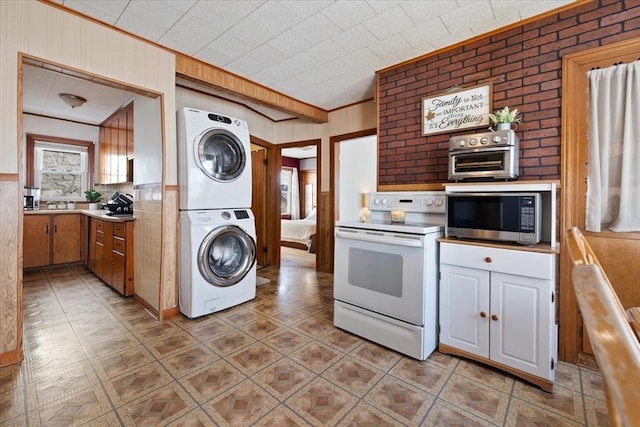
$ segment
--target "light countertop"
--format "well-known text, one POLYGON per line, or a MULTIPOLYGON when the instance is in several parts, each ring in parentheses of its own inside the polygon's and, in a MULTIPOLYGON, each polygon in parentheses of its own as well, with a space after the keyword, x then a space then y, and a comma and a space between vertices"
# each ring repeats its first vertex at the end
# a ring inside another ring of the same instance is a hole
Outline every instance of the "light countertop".
POLYGON ((123 222, 132 221, 136 219, 133 215, 129 216, 109 216, 102 210, 74 209, 48 209, 44 209, 36 210, 25 210, 24 213, 26 215, 37 215, 76 214, 83 214, 91 217, 113 222, 123 222))

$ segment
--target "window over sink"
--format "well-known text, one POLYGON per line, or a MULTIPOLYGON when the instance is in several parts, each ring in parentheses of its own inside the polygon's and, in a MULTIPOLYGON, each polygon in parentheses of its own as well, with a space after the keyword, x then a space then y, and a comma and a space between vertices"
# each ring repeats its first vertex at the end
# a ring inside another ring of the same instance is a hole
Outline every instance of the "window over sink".
POLYGON ((40 188, 41 199, 53 201, 84 201, 84 192, 92 187, 94 152, 94 142, 49 136, 27 134, 27 178, 26 182, 28 186, 40 188))

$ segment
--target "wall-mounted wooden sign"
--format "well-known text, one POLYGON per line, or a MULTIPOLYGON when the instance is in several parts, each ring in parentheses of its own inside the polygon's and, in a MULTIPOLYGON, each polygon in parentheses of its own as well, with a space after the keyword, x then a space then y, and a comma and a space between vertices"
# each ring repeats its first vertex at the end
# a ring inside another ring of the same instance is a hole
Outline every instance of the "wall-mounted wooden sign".
POLYGON ((491 104, 492 84, 485 85, 462 89, 458 91, 445 93, 432 97, 426 97, 422 99, 423 135, 428 135, 449 132, 454 132, 462 129, 489 126, 490 122, 488 115, 491 111, 491 104))

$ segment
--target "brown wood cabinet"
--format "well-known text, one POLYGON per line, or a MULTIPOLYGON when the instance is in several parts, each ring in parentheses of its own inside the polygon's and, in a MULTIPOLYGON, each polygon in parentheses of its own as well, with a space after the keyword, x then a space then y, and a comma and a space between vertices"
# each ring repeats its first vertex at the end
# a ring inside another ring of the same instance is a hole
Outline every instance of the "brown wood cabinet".
POLYGON ((89 218, 89 253, 87 259, 87 267, 106 283, 125 296, 134 295, 133 251, 133 221, 119 222, 106 221, 95 218, 89 218))
POLYGON ((123 183, 132 181, 133 137, 133 103, 130 103, 116 112, 102 123, 100 127, 99 138, 100 145, 99 156, 99 182, 105 184, 123 183))
POLYGON ((40 214, 24 215, 23 252, 23 268, 29 268, 76 262, 82 261, 82 224, 83 218, 82 214, 67 213, 65 214, 40 214))

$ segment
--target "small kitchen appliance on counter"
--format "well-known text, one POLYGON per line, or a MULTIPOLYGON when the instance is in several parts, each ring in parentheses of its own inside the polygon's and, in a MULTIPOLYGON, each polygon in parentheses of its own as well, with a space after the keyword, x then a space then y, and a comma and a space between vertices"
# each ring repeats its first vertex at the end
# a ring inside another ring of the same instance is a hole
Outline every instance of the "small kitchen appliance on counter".
POLYGON ((495 131, 466 135, 457 135, 450 138, 449 147, 449 167, 448 178, 452 181, 461 181, 465 180, 473 181, 514 180, 518 178, 519 170, 519 141, 513 129, 503 131, 495 131))
POLYGON ((39 210, 40 196, 40 188, 32 187, 24 187, 23 210, 39 210))
POLYGON ((130 195, 126 195, 117 191, 112 194, 107 203, 102 205, 104 210, 107 212, 107 215, 114 216, 128 216, 133 214, 133 201, 130 195))

